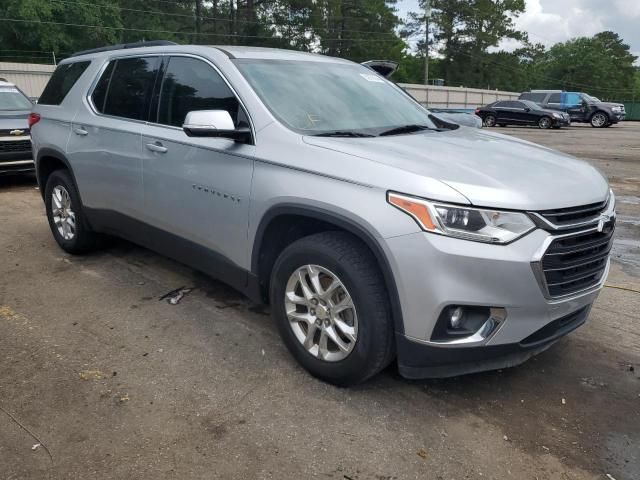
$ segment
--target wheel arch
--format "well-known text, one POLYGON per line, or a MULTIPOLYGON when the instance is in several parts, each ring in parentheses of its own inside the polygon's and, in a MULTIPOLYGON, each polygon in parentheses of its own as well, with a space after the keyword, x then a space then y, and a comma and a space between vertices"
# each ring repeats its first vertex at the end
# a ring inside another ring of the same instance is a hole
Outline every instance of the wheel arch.
POLYGON ((609 122, 611 122, 611 119, 612 115, 604 109, 600 108, 600 109, 595 110, 589 117, 588 121, 591 122, 594 116, 598 114, 599 113, 605 114, 609 122))
POLYGON ((398 290, 388 258, 378 239, 364 226, 356 221, 337 213, 313 206, 289 204, 272 206, 262 218, 255 233, 251 254, 251 273, 257 277, 262 297, 268 303, 268 291, 272 268, 275 261, 284 248, 299 238, 323 231, 345 231, 355 236, 371 251, 374 256, 383 276, 390 302, 395 331, 401 333, 405 332, 398 290))
POLYGON ((41 195, 44 199, 46 183, 49 177, 55 170, 62 169, 68 170, 77 189, 77 182, 72 168, 67 158, 61 151, 51 148, 42 148, 38 150, 36 161, 36 175, 41 195))

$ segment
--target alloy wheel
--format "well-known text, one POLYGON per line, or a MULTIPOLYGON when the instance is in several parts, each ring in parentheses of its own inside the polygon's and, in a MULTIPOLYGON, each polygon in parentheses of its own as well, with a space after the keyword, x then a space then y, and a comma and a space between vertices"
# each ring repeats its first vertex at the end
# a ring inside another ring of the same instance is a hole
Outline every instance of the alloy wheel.
POLYGON ((345 359, 352 351, 357 341, 358 321, 355 306, 351 296, 343 283, 334 273, 318 265, 305 265, 294 271, 287 282, 285 293, 285 307, 290 326, 295 336, 310 355, 328 362, 336 362, 345 359))
POLYGON ((551 121, 548 117, 544 117, 540 119, 539 123, 539 127, 543 129, 547 129, 551 127, 551 121))
POLYGON ((71 240, 75 237, 76 229, 76 215, 72 208, 71 198, 68 191, 60 184, 53 188, 51 201, 53 221, 57 229, 60 236, 65 240, 71 240))
POLYGON ((485 127, 494 127, 496 124, 496 120, 495 116, 491 115, 487 115, 489 116, 485 117, 484 124, 485 127))
POLYGON ((605 126, 608 122, 607 116, 602 113, 598 113, 592 118, 592 122, 591 122, 594 127, 600 128, 605 126))

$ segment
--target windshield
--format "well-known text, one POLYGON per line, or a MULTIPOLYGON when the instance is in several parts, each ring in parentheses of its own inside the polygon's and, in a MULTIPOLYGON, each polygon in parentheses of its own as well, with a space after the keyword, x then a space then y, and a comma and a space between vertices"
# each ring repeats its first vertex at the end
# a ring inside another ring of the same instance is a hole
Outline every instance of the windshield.
MULTIPOLYGON (((429 113, 395 85, 361 65, 323 62, 238 59, 235 64, 270 111, 283 123, 290 128, 304 134, 321 134, 325 132, 357 132, 363 134, 377 135, 383 132, 408 125, 436 128, 428 117, 429 113)), ((412 133, 419 130, 415 129, 404 133, 412 133)))
POLYGON ((601 103, 601 102, 598 98, 590 96, 591 95, 586 94, 582 94, 583 97, 587 102, 592 103, 601 103))
POLYGON ((31 110, 32 104, 30 100, 20 92, 14 89, 0 89, 0 111, 23 110, 31 110))

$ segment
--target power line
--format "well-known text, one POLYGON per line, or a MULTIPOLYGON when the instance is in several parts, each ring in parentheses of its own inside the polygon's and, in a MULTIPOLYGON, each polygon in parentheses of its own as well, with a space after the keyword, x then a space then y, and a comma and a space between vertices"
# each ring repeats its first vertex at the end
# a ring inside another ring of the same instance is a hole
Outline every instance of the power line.
MULTIPOLYGON (((214 17, 198 15, 163 12, 151 10, 144 10, 121 7, 110 5, 97 4, 84 2, 63 0, 48 0, 52 3, 56 3, 70 5, 80 5, 91 6, 101 8, 116 8, 121 11, 125 11, 148 14, 154 15, 194 19, 208 20, 248 24, 253 24, 277 27, 286 27, 286 25, 265 21, 257 21, 237 19, 233 20, 225 17, 214 17)), ((348 29, 343 32, 348 33, 373 34, 384 35, 390 35, 399 38, 394 32, 366 31, 348 29)), ((348 18, 359 19, 358 17, 338 17, 341 18, 348 18)))
MULTIPOLYGON (((224 37, 243 38, 249 38, 271 40, 288 40, 284 37, 271 37, 255 35, 234 34, 226 33, 216 33, 194 32, 132 28, 100 25, 91 25, 51 21, 5 18, 0 18, 0 21, 48 25, 54 25, 84 28, 90 28, 112 30, 151 33, 160 34, 158 33, 192 36, 224 37)), ((320 41, 335 41, 339 42, 346 41, 351 41, 373 43, 382 43, 396 40, 402 40, 399 37, 385 40, 379 39, 353 38, 330 38, 322 37, 320 41)))

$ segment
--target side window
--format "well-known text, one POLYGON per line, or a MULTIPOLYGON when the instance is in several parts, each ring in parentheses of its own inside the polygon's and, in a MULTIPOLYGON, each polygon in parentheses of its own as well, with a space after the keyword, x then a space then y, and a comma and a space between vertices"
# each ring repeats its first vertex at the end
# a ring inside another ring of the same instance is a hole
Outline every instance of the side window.
POLYGON ((236 125, 247 121, 237 99, 233 93, 221 77, 211 66, 200 60, 186 57, 171 57, 161 84, 161 88, 157 123, 181 127, 188 112, 202 110, 225 110, 229 112, 236 125))
POLYGON ((524 104, 525 103, 515 101, 510 103, 514 104, 513 105, 513 109, 514 108, 523 110, 528 107, 524 104))
POLYGON ((542 93, 529 93, 525 95, 527 96, 522 95, 520 99, 523 100, 528 100, 532 101, 536 103, 543 103, 547 95, 548 94, 542 93))
POLYGON ((507 102, 497 102, 492 105, 492 108, 505 108, 507 102))
MULTIPOLYGON (((115 116, 138 120, 146 120, 148 115, 149 98, 153 89, 160 61, 159 57, 135 57, 131 58, 118 59, 115 64, 109 81, 104 74, 95 88, 107 89, 106 96, 104 100, 102 113, 115 116), (109 85, 104 86, 105 81, 109 85)), ((97 100, 103 95, 99 90, 97 100)), ((99 107, 94 97, 94 103, 98 109, 99 107)))
POLYGON ((548 103, 551 104, 561 104, 561 93, 553 93, 549 98, 548 103))
POLYGON ((68 63, 60 65, 56 68, 38 101, 39 104, 52 105, 60 105, 73 86, 91 63, 90 61, 84 61, 82 62, 68 63))
POLYGON ((105 102, 107 97, 107 93, 112 76, 116 61, 111 61, 107 67, 104 71, 95 87, 91 97, 94 105, 97 111, 104 114, 105 102))

